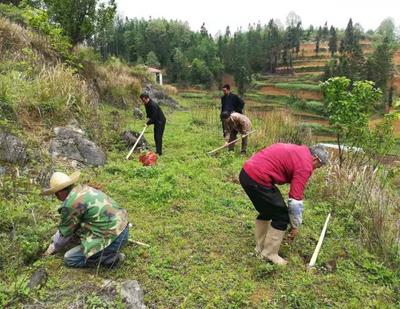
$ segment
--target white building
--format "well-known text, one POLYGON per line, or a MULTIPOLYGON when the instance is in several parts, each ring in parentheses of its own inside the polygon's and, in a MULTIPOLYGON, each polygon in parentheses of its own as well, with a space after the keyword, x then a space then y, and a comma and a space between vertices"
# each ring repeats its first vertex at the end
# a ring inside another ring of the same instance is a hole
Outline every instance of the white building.
POLYGON ((148 72, 155 75, 155 79, 158 84, 163 85, 163 80, 162 71, 158 69, 149 67, 148 70, 148 72))

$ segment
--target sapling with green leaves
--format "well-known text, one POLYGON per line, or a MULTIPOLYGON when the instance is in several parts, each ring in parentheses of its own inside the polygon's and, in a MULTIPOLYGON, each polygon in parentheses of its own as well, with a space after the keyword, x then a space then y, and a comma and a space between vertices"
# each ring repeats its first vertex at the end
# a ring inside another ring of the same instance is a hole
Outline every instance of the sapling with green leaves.
POLYGON ((340 166, 344 162, 343 151, 343 141, 358 147, 362 146, 368 135, 369 130, 368 126, 370 113, 374 103, 378 101, 381 95, 381 91, 375 88, 373 82, 367 81, 357 81, 353 83, 347 77, 333 77, 320 84, 324 95, 325 106, 329 121, 335 132, 339 153, 340 166))

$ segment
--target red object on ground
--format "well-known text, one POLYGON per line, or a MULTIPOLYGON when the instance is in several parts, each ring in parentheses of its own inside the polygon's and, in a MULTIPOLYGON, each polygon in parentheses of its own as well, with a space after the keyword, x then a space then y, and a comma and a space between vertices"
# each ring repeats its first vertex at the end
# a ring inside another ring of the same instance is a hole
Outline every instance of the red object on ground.
POLYGON ((151 151, 147 151, 146 153, 142 154, 139 156, 139 160, 143 165, 144 166, 153 166, 156 164, 157 160, 157 155, 151 151))

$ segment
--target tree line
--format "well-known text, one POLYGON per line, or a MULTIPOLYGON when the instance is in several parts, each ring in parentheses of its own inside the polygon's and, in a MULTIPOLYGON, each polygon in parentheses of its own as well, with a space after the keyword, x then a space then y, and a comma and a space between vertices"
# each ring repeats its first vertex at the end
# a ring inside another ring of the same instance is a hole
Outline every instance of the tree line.
POLYGON ((101 1, 97 0, 12 0, 7 2, 17 5, 29 5, 47 11, 49 18, 49 23, 59 24, 73 45, 83 43, 91 46, 100 53, 104 60, 112 56, 120 58, 131 64, 142 64, 167 70, 166 76, 169 82, 181 85, 203 85, 207 87, 220 86, 223 74, 228 73, 233 75, 240 93, 244 93, 251 81, 253 74, 278 73, 293 73, 293 61, 304 58, 301 43, 315 43, 314 58, 322 57, 321 52, 326 50, 320 46, 325 41, 331 57, 324 71, 324 81, 333 76, 344 76, 354 81, 367 79, 375 82, 383 91, 386 102, 390 104, 393 90, 389 82, 394 74, 393 54, 398 47, 398 39, 394 22, 390 17, 384 20, 376 31, 364 31, 361 26, 350 19, 345 30, 326 24, 317 28, 310 26, 304 30, 301 18, 293 12, 289 12, 284 25, 278 20, 271 19, 267 24, 250 24, 246 30, 238 29, 232 32, 228 25, 223 33, 212 36, 208 31, 204 22, 198 31, 192 31, 187 22, 163 19, 123 18, 116 15, 116 0, 101 1), (372 52, 365 56, 361 43, 366 40, 373 43, 372 52))

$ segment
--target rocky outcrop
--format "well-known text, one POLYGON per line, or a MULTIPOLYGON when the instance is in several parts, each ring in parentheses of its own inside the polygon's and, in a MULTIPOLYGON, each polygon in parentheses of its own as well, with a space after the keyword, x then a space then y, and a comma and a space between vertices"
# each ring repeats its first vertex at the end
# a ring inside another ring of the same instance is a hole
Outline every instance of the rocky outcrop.
POLYGON ((15 136, 9 133, 4 132, 0 132, 0 160, 11 163, 25 163, 27 159, 26 147, 22 140, 15 136))
POLYGON ((173 108, 178 108, 180 107, 178 103, 174 99, 169 96, 161 89, 156 88, 155 86, 151 84, 147 84, 144 88, 144 93, 147 93, 154 102, 160 105, 166 105, 173 108))
POLYGON ((41 268, 39 269, 33 273, 28 284, 29 289, 33 289, 41 286, 44 285, 47 280, 48 276, 48 274, 44 268, 41 268))
POLYGON ((125 305, 126 309, 143 309, 147 308, 144 303, 144 294, 143 290, 139 284, 137 280, 127 280, 122 283, 110 280, 105 280, 103 284, 102 291, 102 297, 107 299, 114 300, 119 293, 119 297, 125 305))
POLYGON ((106 155, 94 142, 88 139, 82 130, 73 126, 69 126, 65 127, 58 127, 54 128, 55 137, 51 140, 49 152, 53 158, 61 157, 62 158, 76 161, 85 165, 102 166, 106 163, 106 155))
MULTIPOLYGON (((140 134, 140 133, 133 131, 124 131, 121 136, 121 137, 126 144, 129 148, 133 147, 133 146, 136 142, 140 134)), ((137 145, 135 149, 135 151, 143 150, 148 148, 148 143, 144 136, 142 136, 137 145)))
POLYGON ((144 117, 144 113, 137 107, 135 107, 133 111, 133 117, 136 119, 143 119, 144 117))

